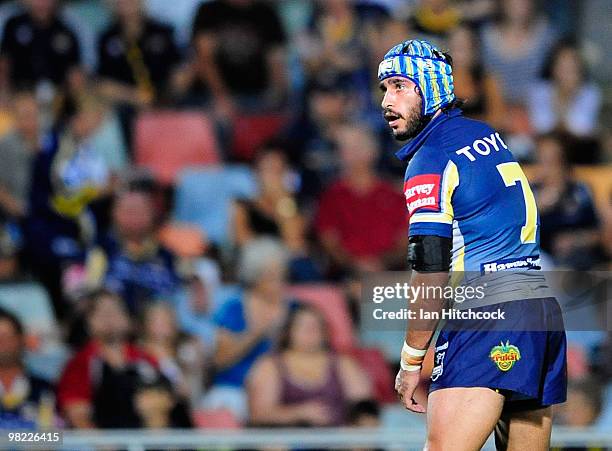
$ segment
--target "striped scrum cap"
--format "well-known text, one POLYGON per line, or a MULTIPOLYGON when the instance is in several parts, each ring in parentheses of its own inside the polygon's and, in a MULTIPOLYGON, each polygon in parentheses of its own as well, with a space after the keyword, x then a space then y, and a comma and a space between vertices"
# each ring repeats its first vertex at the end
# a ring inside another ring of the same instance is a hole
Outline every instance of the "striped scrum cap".
POLYGON ((391 48, 385 55, 378 68, 378 77, 381 81, 389 77, 398 76, 406 77, 415 83, 420 89, 423 102, 422 115, 429 115, 434 113, 439 109, 451 103, 455 98, 452 68, 440 50, 430 43, 424 40, 408 40, 391 48))

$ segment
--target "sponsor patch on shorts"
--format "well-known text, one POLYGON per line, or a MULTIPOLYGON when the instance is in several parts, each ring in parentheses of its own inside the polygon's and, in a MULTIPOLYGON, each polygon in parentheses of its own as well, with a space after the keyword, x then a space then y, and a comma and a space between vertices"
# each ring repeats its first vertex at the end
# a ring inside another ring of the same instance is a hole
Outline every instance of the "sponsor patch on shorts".
POLYGON ((508 339, 506 343, 500 342, 500 345, 493 347, 490 352, 489 357, 496 365, 500 370, 505 372, 510 370, 521 357, 519 348, 509 343, 508 339))

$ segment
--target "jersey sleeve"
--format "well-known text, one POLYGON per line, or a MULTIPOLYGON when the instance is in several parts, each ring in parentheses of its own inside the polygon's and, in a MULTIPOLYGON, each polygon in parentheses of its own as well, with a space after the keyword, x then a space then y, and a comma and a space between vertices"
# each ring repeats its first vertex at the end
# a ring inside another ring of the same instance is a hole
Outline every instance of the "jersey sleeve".
POLYGON ((409 219, 409 236, 420 235, 433 235, 450 238, 452 237, 452 225, 454 217, 452 200, 454 192, 459 184, 459 174, 457 166, 444 152, 427 149, 421 149, 426 151, 420 152, 410 164, 407 171, 404 186, 404 191, 409 219))

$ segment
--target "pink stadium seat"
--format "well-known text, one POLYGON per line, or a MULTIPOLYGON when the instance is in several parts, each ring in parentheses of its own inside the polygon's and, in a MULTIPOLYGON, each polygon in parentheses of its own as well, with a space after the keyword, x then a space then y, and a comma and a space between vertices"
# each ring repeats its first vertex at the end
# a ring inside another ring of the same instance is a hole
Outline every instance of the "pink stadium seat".
POLYGON ((219 153, 212 122, 203 112, 168 111, 145 112, 138 117, 135 129, 134 145, 136 164, 150 169, 159 181, 167 186, 174 183, 180 171, 187 167, 217 164, 219 160, 219 153))
POLYGON ((233 128, 232 151, 232 156, 236 159, 242 161, 251 161, 254 157, 257 150, 269 140, 278 134, 287 121, 287 116, 283 114, 265 114, 263 115, 245 115, 237 117, 232 124, 233 128))
POLYGON ((291 297, 309 304, 319 309, 322 313, 329 327, 329 331, 332 347, 338 352, 346 352, 351 350, 354 345, 354 335, 351 320, 347 308, 344 294, 341 289, 331 285, 321 284, 304 284, 291 286, 288 290, 288 295, 291 297))
POLYGON ((382 351, 377 348, 355 348, 349 353, 361 366, 367 373, 372 382, 375 399, 380 403, 393 403, 397 401, 397 397, 394 388, 394 377, 382 351))
POLYGON ((208 429, 237 429, 241 428, 241 424, 229 409, 219 408, 221 409, 201 410, 194 411, 193 420, 196 427, 208 429))

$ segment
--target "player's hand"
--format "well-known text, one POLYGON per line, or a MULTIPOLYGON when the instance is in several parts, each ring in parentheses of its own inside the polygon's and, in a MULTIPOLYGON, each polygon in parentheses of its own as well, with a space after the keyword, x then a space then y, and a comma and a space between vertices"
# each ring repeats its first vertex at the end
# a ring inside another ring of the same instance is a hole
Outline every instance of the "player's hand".
POLYGON ((405 371, 400 369, 395 380, 395 389, 397 392, 400 400, 406 409, 418 413, 425 413, 426 411, 425 407, 417 402, 414 398, 414 394, 418 385, 420 378, 420 371, 405 371))

